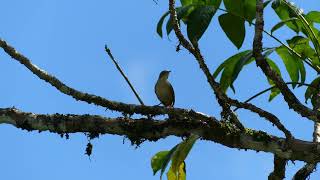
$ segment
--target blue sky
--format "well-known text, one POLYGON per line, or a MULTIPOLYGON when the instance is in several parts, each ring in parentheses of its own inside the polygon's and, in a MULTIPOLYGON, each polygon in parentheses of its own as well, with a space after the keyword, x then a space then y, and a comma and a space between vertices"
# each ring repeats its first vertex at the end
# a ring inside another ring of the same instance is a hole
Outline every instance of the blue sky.
MULTIPOLYGON (((71 0, 67 1, 57 0, 33 0, 27 1, 12 0, 0 2, 1 12, 1 23, 0 36, 22 53, 31 59, 34 64, 54 75, 68 85, 79 90, 99 95, 112 100, 130 103, 138 103, 131 91, 104 51, 104 44, 108 45, 146 104, 153 105, 158 103, 153 88, 159 72, 164 69, 172 70, 170 78, 176 93, 176 107, 191 108, 208 114, 219 116, 220 109, 203 74, 192 56, 185 50, 175 51, 177 41, 173 35, 161 39, 156 33, 156 25, 159 18, 167 9, 167 1, 159 1, 157 6, 152 0, 134 1, 71 0)), ((44 132, 40 133, 23 131, 7 125, 0 125, 0 170, 0 179, 16 180, 21 179, 39 180, 74 179, 80 180, 91 179, 99 180, 106 179, 159 179, 159 175, 153 176, 149 160, 157 151, 169 149, 180 142, 180 138, 171 137, 157 142, 145 142, 138 148, 133 147, 128 140, 123 141, 123 137, 106 135, 92 141, 94 147, 91 161, 84 155, 87 138, 82 134, 72 134, 68 141, 55 134, 44 132)), ((55 113, 96 114, 115 117, 121 114, 107 111, 103 108, 77 101, 59 92, 54 88, 36 77, 23 66, 9 58, 4 52, 0 51, 0 74, 1 80, 0 107, 16 107, 26 112, 43 113, 55 113)), ((230 149, 211 142, 198 141, 187 158, 187 179, 264 179, 273 169, 273 155, 267 153, 230 149)), ((226 37, 219 26, 216 16, 200 42, 201 47, 211 72, 225 59, 238 51, 226 37)), ((268 94, 254 101, 255 104, 273 112, 282 120, 297 138, 311 140, 313 124, 288 109, 281 96, 268 104, 268 94)), ((244 69, 235 84, 237 93, 227 92, 231 96, 243 100, 268 86, 266 79, 253 63, 244 69)), ((246 126, 267 131, 282 137, 282 134, 267 122, 246 111, 239 111, 239 115, 246 126)), ((316 0, 296 0, 295 2, 306 11, 313 10, 320 10, 320 2, 316 0)), ((266 29, 270 29, 279 20, 268 7, 266 11, 266 29)), ((247 34, 242 50, 251 49, 253 27, 247 26, 247 34)), ((290 162, 287 169, 287 177, 291 177, 294 172, 301 167, 302 163, 298 162, 294 165, 290 162)), ((280 30, 274 35, 285 38, 293 34, 288 30, 280 30)), ((279 45, 266 36, 264 40, 266 46, 279 45)), ((302 101, 304 88, 294 90, 302 101)), ((284 67, 276 55, 272 57, 284 71, 284 67)), ((314 73, 308 68, 308 81, 312 80, 314 73)), ((310 178, 318 177, 320 172, 315 172, 310 178)), ((288 80, 288 75, 284 72, 284 78, 288 80)))

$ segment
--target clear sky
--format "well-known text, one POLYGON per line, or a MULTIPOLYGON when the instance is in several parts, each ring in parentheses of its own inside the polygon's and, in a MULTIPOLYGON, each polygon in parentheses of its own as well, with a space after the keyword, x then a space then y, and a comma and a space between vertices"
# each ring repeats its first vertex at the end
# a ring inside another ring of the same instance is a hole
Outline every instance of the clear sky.
MULTIPOLYGON (((54 75, 68 85, 82 91, 102 96, 108 99, 130 103, 138 103, 131 91, 104 51, 104 44, 108 45, 146 104, 153 105, 158 103, 153 89, 160 70, 167 69, 172 71, 170 78, 176 93, 176 107, 189 108, 209 114, 219 116, 220 109, 203 74, 192 56, 185 50, 175 51, 177 41, 173 35, 161 39, 156 33, 156 25, 160 17, 167 9, 168 2, 161 0, 157 5, 151 0, 134 1, 78 0, 25 0, 0 1, 1 13, 0 36, 22 53, 31 59, 34 64, 54 75)), ((180 142, 180 138, 171 137, 155 142, 146 142, 137 148, 131 145, 129 141, 119 136, 105 135, 92 141, 94 147, 91 161, 84 155, 87 139, 83 134, 71 134, 69 140, 63 139, 59 135, 46 132, 26 132, 8 125, 0 125, 0 179, 15 180, 25 179, 30 180, 52 180, 75 179, 79 180, 134 179, 144 180, 159 179, 159 175, 153 176, 149 160, 156 152, 169 149, 180 142)), ((96 114, 115 117, 122 114, 107 111, 103 108, 77 101, 61 93, 54 88, 38 78, 17 62, 10 59, 4 52, 0 50, 0 75, 1 79, 0 108, 15 106, 23 111, 38 113, 55 113, 96 114)), ((197 141, 187 160, 187 177, 192 180, 199 179, 264 179, 273 169, 273 154, 232 149, 211 142, 197 141)), ((216 16, 200 42, 201 47, 209 67, 212 72, 221 62, 238 51, 221 31, 216 16)), ((274 112, 299 139, 311 140, 313 124, 288 109, 280 95, 268 104, 268 94, 254 101, 255 104, 274 112)), ((231 96, 243 100, 268 86, 266 79, 258 68, 253 64, 246 67, 235 84, 237 93, 227 92, 231 96)), ((264 130, 279 136, 284 135, 264 120, 246 111, 239 111, 239 115, 244 124, 248 127, 264 130)), ((306 11, 313 10, 320 10, 320 0, 296 0, 295 2, 306 11)), ((270 29, 279 20, 268 6, 266 13, 266 29, 270 29)), ((253 27, 247 26, 247 34, 242 50, 251 49, 253 27)), ((287 170, 287 177, 292 177, 293 173, 302 166, 302 162, 288 163, 287 170)), ((282 30, 275 33, 276 36, 285 38, 293 34, 288 30, 282 30)), ((279 45, 267 36, 264 40, 266 46, 279 45)), ((304 88, 294 90, 303 102, 304 88)), ((271 56, 284 71, 284 67, 278 56, 271 56)), ((307 68, 308 83, 315 75, 307 68)), ((320 172, 313 173, 310 179, 318 179, 320 172)), ((285 79, 289 80, 286 72, 283 72, 285 79)))

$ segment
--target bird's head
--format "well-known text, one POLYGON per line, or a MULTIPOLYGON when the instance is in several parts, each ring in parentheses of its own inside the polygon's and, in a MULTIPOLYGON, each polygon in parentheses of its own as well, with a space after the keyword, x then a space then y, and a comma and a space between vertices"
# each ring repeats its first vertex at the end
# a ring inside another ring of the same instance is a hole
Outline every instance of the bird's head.
POLYGON ((165 70, 164 70, 160 73, 159 78, 160 79, 168 79, 168 77, 171 71, 165 70))

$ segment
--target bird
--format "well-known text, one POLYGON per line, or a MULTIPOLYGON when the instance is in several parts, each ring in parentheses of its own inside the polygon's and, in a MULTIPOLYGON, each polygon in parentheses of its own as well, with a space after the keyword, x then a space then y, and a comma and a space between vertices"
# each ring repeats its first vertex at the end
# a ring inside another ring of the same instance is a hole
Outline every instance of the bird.
POLYGON ((155 87, 154 89, 158 99, 160 100, 161 104, 162 104, 166 107, 173 107, 175 102, 175 97, 174 90, 172 86, 168 80, 169 75, 171 71, 165 70, 163 70, 159 75, 159 77, 155 85, 155 87))

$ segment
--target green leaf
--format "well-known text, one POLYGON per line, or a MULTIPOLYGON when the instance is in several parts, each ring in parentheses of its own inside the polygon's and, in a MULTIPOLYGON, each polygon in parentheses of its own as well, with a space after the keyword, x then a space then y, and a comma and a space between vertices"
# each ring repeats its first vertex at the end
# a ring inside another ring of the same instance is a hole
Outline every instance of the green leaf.
POLYGON ((179 169, 177 173, 175 173, 172 169, 171 167, 167 173, 167 179, 170 180, 186 180, 186 169, 185 167, 186 165, 184 161, 179 167, 179 169))
POLYGON ((256 0, 244 0, 244 14, 246 19, 246 21, 247 19, 250 24, 256 16, 256 0))
POLYGON ((243 66, 248 64, 248 63, 252 62, 253 58, 249 58, 252 53, 252 51, 251 50, 247 50, 242 52, 241 52, 230 57, 226 60, 217 68, 213 74, 213 78, 215 78, 219 75, 221 71, 223 71, 221 75, 220 81, 220 86, 222 91, 226 92, 227 88, 232 86, 233 83, 238 76, 243 66), (237 64, 242 66, 236 67, 237 64))
POLYGON ((292 21, 296 21, 299 19, 295 17, 294 17, 292 18, 291 18, 284 20, 281 21, 272 27, 271 32, 272 35, 273 33, 273 32, 277 30, 287 23, 292 21))
POLYGON ((219 21, 220 25, 225 33, 229 39, 239 50, 242 45, 245 37, 245 21, 241 18, 237 16, 233 15, 229 13, 227 13, 219 16, 219 21))
POLYGON ((163 23, 165 18, 169 15, 169 12, 166 12, 160 19, 157 25, 157 31, 158 35, 162 38, 163 37, 162 28, 163 23))
POLYGON ((167 158, 170 151, 161 151, 159 152, 152 157, 151 162, 151 166, 153 170, 153 174, 155 175, 161 168, 162 170, 163 165, 165 162, 167 158))
POLYGON ((215 7, 206 5, 200 5, 202 6, 197 6, 190 14, 188 17, 187 26, 187 31, 188 37, 191 42, 196 42, 201 38, 203 34, 206 30, 210 23, 212 18, 214 15, 217 9, 215 7))
POLYGON ((287 41, 288 45, 299 54, 301 55, 302 59, 310 58, 312 60, 312 64, 315 65, 320 65, 318 56, 317 55, 315 50, 309 45, 310 39, 300 36, 294 36, 292 39, 288 40, 287 41))
MULTIPOLYGON (((301 66, 302 61, 301 60, 297 58, 297 56, 291 54, 288 50, 288 49, 283 46, 281 46, 276 49, 277 54, 280 56, 284 63, 287 71, 288 72, 290 77, 293 82, 298 82, 299 80, 299 73, 301 76, 301 81, 304 80, 305 76, 305 72, 303 63, 301 66)), ((292 87, 295 88, 296 84, 292 84, 292 87)))
MULTIPOLYGON (((272 7, 278 16, 281 20, 286 20, 295 17, 297 17, 288 6, 285 5, 282 0, 277 0, 272 3, 272 7)), ((299 25, 295 22, 290 21, 285 23, 287 26, 295 32, 297 33, 301 30, 300 29, 299 25)))
POLYGON ((196 141, 199 137, 200 136, 195 135, 191 135, 190 137, 181 143, 179 144, 172 157, 172 162, 171 167, 174 173, 176 173, 178 171, 181 164, 182 163, 183 163, 190 151, 196 141))
MULTIPOLYGON (((271 59, 267 58, 266 59, 271 68, 272 69, 276 72, 277 72, 279 76, 281 76, 281 72, 279 68, 271 59)), ((278 88, 275 88, 271 89, 271 92, 269 98, 269 102, 273 100, 279 93, 280 95, 280 90, 278 88)), ((272 80, 268 78, 268 81, 271 86, 275 86, 275 84, 272 80)))
POLYGON ((232 74, 231 81, 231 85, 232 85, 234 81, 235 81, 238 76, 244 65, 248 64, 254 60, 252 51, 250 52, 249 52, 240 58, 235 65, 235 67, 232 74))
POLYGON ((242 17, 244 17, 245 13, 244 15, 244 0, 223 0, 225 6, 227 11, 235 15, 242 17))
POLYGON ((310 99, 319 92, 319 89, 313 88, 315 87, 319 87, 320 83, 320 77, 318 77, 312 81, 311 84, 311 88, 309 85, 305 93, 305 102, 306 104, 309 99, 310 99))
POLYGON ((303 11, 297 7, 293 5, 293 4, 286 1, 282 1, 284 5, 288 8, 293 16, 298 17, 301 23, 301 26, 303 31, 312 42, 314 46, 318 56, 320 56, 320 40, 318 36, 319 32, 313 25, 314 24, 310 24, 304 16, 303 11))
POLYGON ((189 5, 193 3, 193 0, 180 0, 182 6, 184 6, 189 5))
POLYGON ((154 176, 161 168, 160 179, 161 179, 164 172, 174 153, 178 146, 177 144, 175 147, 174 147, 169 151, 161 151, 154 155, 151 160, 151 166, 153 170, 154 176))
POLYGON ((306 19, 307 18, 313 22, 318 23, 320 23, 320 12, 318 11, 311 11, 306 15, 306 19))

